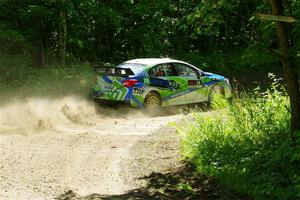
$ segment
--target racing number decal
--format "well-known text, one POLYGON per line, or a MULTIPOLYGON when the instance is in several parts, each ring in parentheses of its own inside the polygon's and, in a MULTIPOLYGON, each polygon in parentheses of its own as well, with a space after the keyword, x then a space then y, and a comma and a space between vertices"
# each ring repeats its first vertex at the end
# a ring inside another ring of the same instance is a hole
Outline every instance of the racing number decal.
POLYGON ((174 80, 170 80, 169 83, 169 87, 175 89, 179 88, 179 84, 175 81, 174 80))

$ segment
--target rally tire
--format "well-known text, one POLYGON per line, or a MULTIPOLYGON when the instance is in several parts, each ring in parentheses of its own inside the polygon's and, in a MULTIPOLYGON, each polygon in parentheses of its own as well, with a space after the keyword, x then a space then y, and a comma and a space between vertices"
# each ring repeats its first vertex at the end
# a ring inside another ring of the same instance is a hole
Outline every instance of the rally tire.
POLYGON ((161 98, 159 94, 155 92, 150 92, 145 98, 144 102, 144 106, 146 110, 153 112, 154 111, 158 111, 160 108, 162 103, 161 98))

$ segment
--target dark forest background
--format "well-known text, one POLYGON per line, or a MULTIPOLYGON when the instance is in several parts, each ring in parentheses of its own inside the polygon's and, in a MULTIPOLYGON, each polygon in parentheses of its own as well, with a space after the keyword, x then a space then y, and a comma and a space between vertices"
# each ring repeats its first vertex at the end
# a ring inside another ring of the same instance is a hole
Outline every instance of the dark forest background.
MULTIPOLYGON (((15 56, 23 56, 28 61, 27 65, 44 68, 55 65, 63 66, 81 62, 96 63, 118 63, 129 59, 141 57, 163 57, 167 56, 184 60, 203 68, 211 68, 218 72, 251 72, 256 71, 263 72, 274 71, 280 64, 278 56, 278 48, 274 21, 262 21, 257 17, 257 13, 271 13, 270 1, 252 0, 215 0, 211 1, 181 0, 161 0, 157 1, 137 0, 113 0, 107 1, 91 0, 87 1, 73 0, 1 0, 0 5, 0 57, 15 56)), ((300 45, 298 38, 300 34, 300 22, 291 24, 290 41, 293 48, 292 56, 299 57, 300 45)), ((286 4, 286 15, 300 16, 300 1, 293 0, 286 4)))

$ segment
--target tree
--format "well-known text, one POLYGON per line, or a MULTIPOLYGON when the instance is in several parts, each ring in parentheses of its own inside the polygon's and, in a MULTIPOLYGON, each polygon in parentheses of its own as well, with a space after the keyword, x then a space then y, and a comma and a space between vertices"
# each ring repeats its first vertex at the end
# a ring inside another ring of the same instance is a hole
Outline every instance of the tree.
MULTIPOLYGON (((278 38, 278 42, 280 46, 281 52, 281 60, 283 67, 287 84, 287 91, 290 98, 291 114, 291 129, 292 133, 291 137, 292 141, 296 141, 296 134, 300 129, 300 93, 299 88, 298 75, 295 64, 292 57, 290 53, 290 47, 286 23, 277 21, 276 26, 278 38)), ((282 0, 270 0, 273 15, 277 15, 281 16, 284 15, 284 5, 282 0)))
POLYGON ((59 9, 58 28, 58 40, 57 45, 58 43, 57 56, 58 65, 65 66, 66 48, 67 27, 67 19, 66 4, 66 0, 59 0, 58 5, 59 9))

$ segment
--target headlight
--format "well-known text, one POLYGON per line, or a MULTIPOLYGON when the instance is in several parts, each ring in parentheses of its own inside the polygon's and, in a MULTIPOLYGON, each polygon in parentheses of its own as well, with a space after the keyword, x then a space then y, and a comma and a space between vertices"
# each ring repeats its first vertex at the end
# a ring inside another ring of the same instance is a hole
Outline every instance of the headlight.
POLYGON ((230 84, 228 78, 227 80, 225 77, 224 82, 229 85, 230 84))

